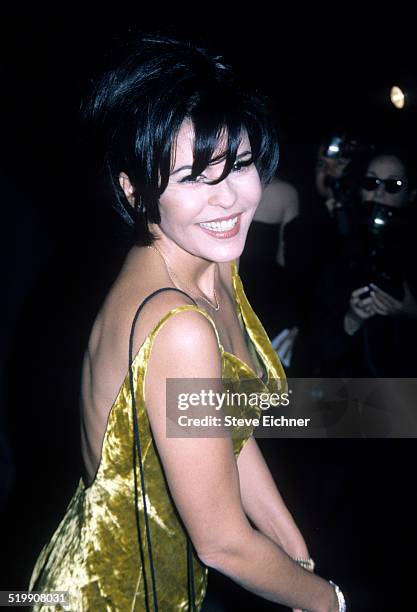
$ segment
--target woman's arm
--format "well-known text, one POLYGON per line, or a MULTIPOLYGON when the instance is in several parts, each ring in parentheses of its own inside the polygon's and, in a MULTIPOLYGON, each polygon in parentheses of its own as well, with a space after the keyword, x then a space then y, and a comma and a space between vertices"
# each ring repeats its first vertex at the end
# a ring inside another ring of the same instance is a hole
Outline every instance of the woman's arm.
POLYGON ((157 335, 149 361, 145 385, 146 404, 155 440, 173 500, 189 534, 199 557, 205 564, 227 575, 247 589, 269 600, 295 608, 300 608, 314 612, 332 612, 338 610, 335 592, 328 582, 301 568, 275 543, 267 536, 251 527, 242 504, 238 470, 230 438, 168 438, 166 434, 166 378, 221 378, 221 360, 216 337, 211 325, 200 313, 187 311, 172 317, 157 335))
POLYGON ((274 542, 283 548, 287 554, 293 558, 309 558, 308 548, 294 520, 284 502, 279 492, 272 476, 259 448, 254 438, 252 436, 245 445, 240 454, 237 462, 239 475, 242 504, 246 514, 257 528, 274 542))

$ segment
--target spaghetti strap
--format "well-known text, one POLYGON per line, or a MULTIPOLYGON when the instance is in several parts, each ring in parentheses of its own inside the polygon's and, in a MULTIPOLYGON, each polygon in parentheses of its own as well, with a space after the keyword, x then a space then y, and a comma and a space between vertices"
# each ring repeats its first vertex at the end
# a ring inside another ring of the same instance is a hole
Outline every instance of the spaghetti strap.
MULTIPOLYGON (((196 308, 198 308, 196 301, 186 293, 178 288, 170 287, 164 287, 155 291, 146 297, 139 306, 135 314, 132 324, 129 341, 129 378, 134 430, 135 465, 136 467, 136 460, 139 467, 141 496, 143 505, 145 533, 151 577, 151 585, 153 608, 154 612, 159 612, 155 571, 152 544, 149 521, 143 466, 143 460, 134 387, 132 366, 133 360, 133 341, 135 326, 139 315, 144 305, 155 295, 164 291, 171 290, 180 292, 192 300, 196 308)), ((192 557, 192 544, 187 533, 187 583, 189 604, 189 608, 192 612, 196 611, 194 575, 194 571, 192 557)), ((142 562, 144 561, 144 556, 143 543, 140 536, 138 499, 139 501, 139 490, 135 468, 134 472, 135 494, 135 507, 136 521, 138 529, 138 541, 142 562)), ((144 571, 144 583, 146 607, 147 611, 151 610, 150 597, 150 591, 146 571, 144 571)), ((144 562, 142 567, 145 568, 144 562)))
MULTIPOLYGON (((150 342, 150 346, 152 346, 155 337, 160 330, 171 316, 179 312, 188 311, 194 311, 198 312, 206 318, 211 323, 220 349, 222 347, 218 331, 215 323, 211 316, 203 309, 199 307, 195 300, 190 295, 179 289, 172 287, 164 287, 153 292, 146 297, 139 306, 134 316, 132 323, 130 334, 130 341, 133 341, 134 331, 140 312, 147 302, 154 296, 161 292, 168 290, 172 290, 177 291, 183 294, 191 300, 194 304, 187 304, 175 307, 169 310, 158 322, 149 333, 146 339, 150 342)), ((134 365, 135 357, 133 354, 133 342, 131 347, 129 342, 130 357, 129 360, 129 365, 134 365)))
POLYGON ((164 291, 170 291, 168 290, 176 291, 181 293, 187 297, 197 306, 196 301, 189 295, 185 292, 177 288, 173 287, 164 287, 156 290, 147 296, 142 302, 139 306, 137 310, 133 319, 132 326, 132 332, 134 328, 136 323, 136 322, 141 310, 150 299, 154 296, 164 291))

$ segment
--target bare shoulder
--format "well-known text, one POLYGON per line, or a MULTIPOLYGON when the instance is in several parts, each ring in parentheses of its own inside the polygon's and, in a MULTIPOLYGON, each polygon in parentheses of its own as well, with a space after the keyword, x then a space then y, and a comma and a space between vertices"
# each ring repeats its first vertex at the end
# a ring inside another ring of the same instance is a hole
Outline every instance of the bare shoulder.
POLYGON ((280 197, 284 209, 283 220, 284 222, 288 222, 292 218, 298 215, 299 209, 299 197, 298 192, 294 185, 283 181, 279 181, 280 197))
POLYGON ((281 179, 275 178, 266 186, 264 191, 267 196, 275 197, 279 197, 285 201, 293 199, 298 197, 297 190, 294 185, 288 182, 281 179))
MULTIPOLYGON (((124 368, 127 364, 126 361, 127 349, 132 331, 133 329, 133 342, 132 353, 136 354, 147 338, 164 319, 168 314, 181 307, 194 305, 193 299, 166 283, 161 283, 156 280, 136 286, 126 278, 117 289, 109 297, 101 315, 101 330, 102 340, 111 350, 114 364, 121 359, 124 368)), ((175 330, 178 335, 186 333, 189 338, 193 330, 183 317, 172 317, 173 322, 166 326, 171 330, 175 330)), ((198 328, 207 323, 200 314, 196 313, 199 323, 198 328)))
POLYGON ((160 329, 154 339, 152 350, 148 366, 148 379, 152 382, 163 381, 168 378, 221 378, 221 359, 218 339, 214 325, 200 310, 190 309, 185 309, 176 312, 175 316, 170 317, 160 329))
POLYGON ((271 183, 265 187, 259 206, 255 215, 255 220, 262 221, 268 223, 279 223, 284 221, 291 212, 295 216, 298 212, 298 201, 299 201, 297 189, 291 184, 285 181, 278 179, 274 179, 271 183))

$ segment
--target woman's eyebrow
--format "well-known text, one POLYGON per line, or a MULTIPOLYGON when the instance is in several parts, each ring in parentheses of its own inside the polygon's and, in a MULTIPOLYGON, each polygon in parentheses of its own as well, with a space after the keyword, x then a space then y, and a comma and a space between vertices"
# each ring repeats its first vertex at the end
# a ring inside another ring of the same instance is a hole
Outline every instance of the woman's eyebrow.
POLYGON ((398 173, 392 173, 388 175, 385 179, 381 179, 381 177, 376 172, 372 171, 368 171, 366 175, 373 175, 371 176, 382 180, 406 180, 404 176, 402 176, 398 173))
POLYGON ((241 153, 236 156, 236 159, 239 159, 247 155, 251 155, 252 153, 252 151, 251 150, 247 150, 241 153))
POLYGON ((187 170, 192 169, 192 166, 188 165, 185 165, 178 168, 172 172, 171 171, 171 176, 183 170, 187 170))

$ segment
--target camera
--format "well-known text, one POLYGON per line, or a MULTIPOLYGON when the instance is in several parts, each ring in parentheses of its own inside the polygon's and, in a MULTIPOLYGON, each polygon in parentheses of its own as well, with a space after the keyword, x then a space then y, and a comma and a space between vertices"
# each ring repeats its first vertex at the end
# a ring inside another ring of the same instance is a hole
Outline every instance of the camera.
POLYGON ((324 141, 323 150, 323 156, 328 159, 340 162, 337 167, 337 172, 327 174, 324 179, 324 185, 330 189, 337 204, 331 212, 339 233, 343 236, 348 236, 352 230, 354 223, 353 215, 354 213, 353 208, 359 197, 359 183, 358 178, 360 174, 360 168, 363 163, 364 157, 369 155, 372 147, 361 143, 357 140, 348 136, 345 132, 331 136, 325 143, 324 141))
POLYGON ((358 222, 358 235, 361 256, 358 263, 362 269, 361 278, 361 283, 373 283, 397 299, 402 300, 404 296, 404 253, 403 248, 407 242, 406 227, 407 229, 406 210, 382 204, 378 202, 363 202, 359 204, 356 218, 358 222))
POLYGON ((398 235, 404 222, 404 214, 403 209, 390 206, 375 202, 371 211, 368 223, 368 229, 370 233, 376 236, 382 236, 387 235, 388 239, 390 234, 394 240, 398 235), (397 236, 393 236, 394 232, 397 236))
POLYGON ((340 204, 348 207, 352 206, 356 198, 357 190, 357 183, 349 172, 338 178, 327 176, 324 183, 332 189, 334 199, 340 204))
POLYGON ((360 145, 357 141, 353 139, 349 139, 346 134, 332 135, 324 144, 324 151, 323 156, 332 159, 346 158, 348 159, 352 158, 355 153, 358 149, 360 145))
POLYGON ((348 173, 339 177, 326 176, 324 182, 326 186, 331 188, 334 199, 337 203, 333 210, 332 214, 339 233, 344 236, 347 236, 350 232, 352 228, 353 204, 356 199, 357 187, 356 182, 350 174, 348 173))
POLYGON ((373 283, 391 295, 401 300, 404 296, 404 247, 407 241, 406 235, 407 225, 406 214, 403 208, 398 208, 375 202, 361 202, 360 184, 370 158, 375 150, 374 146, 360 142, 356 139, 349 137, 343 132, 331 136, 323 145, 323 156, 330 160, 341 160, 337 166, 338 172, 324 176, 324 184, 331 189, 336 204, 331 212, 337 232, 343 239, 344 249, 350 261, 350 266, 358 277, 358 284, 365 286, 373 283))

